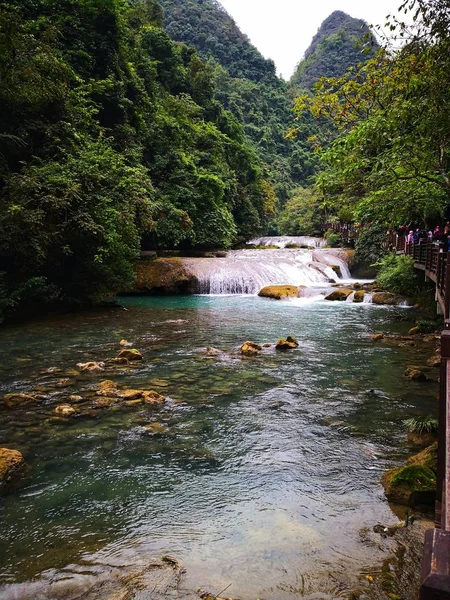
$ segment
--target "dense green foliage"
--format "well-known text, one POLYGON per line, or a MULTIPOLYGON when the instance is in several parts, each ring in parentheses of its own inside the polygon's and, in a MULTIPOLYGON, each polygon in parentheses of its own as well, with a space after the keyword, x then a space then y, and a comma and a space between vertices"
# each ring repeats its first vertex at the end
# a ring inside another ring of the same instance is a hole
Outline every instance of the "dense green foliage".
POLYGON ((203 247, 229 247, 237 235, 249 236, 264 231, 277 199, 255 152, 246 144, 244 132, 234 117, 215 98, 213 72, 190 48, 173 42, 162 29, 162 8, 153 0, 139 0, 131 5, 124 0, 17 0, 0 5, 0 287, 0 308, 9 308, 38 295, 81 303, 99 301, 133 282, 133 264, 143 241, 147 247, 173 247, 179 245, 203 247))
POLYGON ((442 218, 450 204, 450 105, 448 101, 450 78, 450 8, 448 0, 429 2, 413 0, 403 3, 402 9, 411 11, 416 25, 411 29, 391 19, 391 29, 406 41, 400 51, 392 52, 388 47, 360 68, 339 78, 325 80, 316 88, 314 97, 304 94, 297 102, 297 112, 329 121, 341 134, 322 154, 324 169, 318 180, 319 189, 334 204, 336 211, 343 203, 353 208, 355 219, 367 222, 377 222, 389 225, 412 222, 429 224, 442 218))
POLYGON ((321 25, 311 44, 305 53, 304 59, 300 62, 289 84, 297 89, 307 89, 311 90, 316 82, 323 77, 337 77, 343 75, 349 67, 356 67, 375 54, 379 46, 367 24, 362 20, 353 18, 341 11, 334 11, 321 25))
POLYGON ((414 266, 414 261, 411 257, 403 255, 398 255, 391 253, 383 257, 378 264, 380 268, 377 278, 377 282, 385 289, 390 292, 400 294, 407 296, 412 296, 418 291, 418 278, 414 266))
POLYGON ((360 265, 371 266, 378 262, 387 252, 383 245, 386 241, 386 228, 379 225, 373 225, 370 227, 366 227, 360 231, 355 247, 355 255, 354 259, 355 263, 360 265))
POLYGON ((275 221, 277 229, 280 235, 297 236, 315 236, 321 234, 320 227, 324 220, 324 216, 320 209, 317 196, 311 188, 298 188, 287 202, 283 210, 280 212, 275 221))
POLYGON ((299 131, 296 139, 289 139, 286 135, 293 123, 292 100, 287 84, 277 77, 273 61, 265 59, 238 28, 234 21, 216 0, 160 0, 165 12, 165 27, 170 36, 195 48, 208 63, 214 74, 217 90, 216 97, 244 126, 247 137, 266 165, 282 205, 296 186, 311 183, 319 162, 306 140, 317 132, 314 120, 306 116, 299 125, 299 131))

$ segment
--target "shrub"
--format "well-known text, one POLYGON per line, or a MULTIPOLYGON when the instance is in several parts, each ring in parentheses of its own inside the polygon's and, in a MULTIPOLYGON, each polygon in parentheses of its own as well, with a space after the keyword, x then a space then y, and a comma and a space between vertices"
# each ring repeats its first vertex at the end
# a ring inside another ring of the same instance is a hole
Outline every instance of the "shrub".
POLYGON ((427 433, 437 433, 438 429, 438 420, 430 416, 418 416, 403 421, 407 431, 410 433, 416 433, 420 434, 427 433))
POLYGON ((414 262, 411 257, 403 255, 387 254, 377 264, 380 268, 377 278, 378 283, 389 292, 405 295, 412 295, 416 293, 418 288, 418 279, 414 269, 414 262))
POLYGON ((327 246, 333 248, 340 247, 342 243, 342 239, 340 234, 336 233, 332 230, 330 229, 325 233, 324 238, 327 242, 327 246))
POLYGON ((383 248, 383 244, 386 240, 386 228, 376 225, 361 231, 355 247, 355 263, 361 265, 370 266, 378 262, 386 254, 386 250, 383 248))

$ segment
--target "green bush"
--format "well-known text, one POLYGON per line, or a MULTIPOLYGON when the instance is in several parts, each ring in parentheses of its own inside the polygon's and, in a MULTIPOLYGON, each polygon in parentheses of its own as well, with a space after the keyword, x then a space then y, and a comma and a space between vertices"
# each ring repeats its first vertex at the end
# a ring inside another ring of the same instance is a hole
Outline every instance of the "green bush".
POLYGON ((411 257, 403 255, 387 254, 377 264, 380 268, 377 278, 377 283, 390 292, 410 296, 415 294, 418 289, 418 279, 414 269, 414 262, 411 257))
POLYGON ((355 255, 354 260, 356 264, 367 266, 371 266, 381 260, 382 257, 386 254, 386 250, 383 248, 383 244, 386 240, 386 228, 378 225, 375 225, 369 228, 366 228, 361 231, 355 247, 355 255))
POLYGON ((333 248, 340 247, 342 244, 342 239, 340 234, 336 233, 332 230, 330 229, 325 233, 324 238, 327 242, 327 246, 333 248))

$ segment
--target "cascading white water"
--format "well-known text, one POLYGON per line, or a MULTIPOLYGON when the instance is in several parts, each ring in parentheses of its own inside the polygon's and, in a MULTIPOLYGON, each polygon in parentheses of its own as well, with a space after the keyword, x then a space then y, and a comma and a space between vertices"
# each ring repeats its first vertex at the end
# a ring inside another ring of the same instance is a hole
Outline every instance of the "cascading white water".
POLYGON ((300 247, 302 246, 310 248, 321 248, 326 245, 326 241, 322 238, 306 236, 272 236, 270 237, 264 237, 252 239, 248 243, 249 245, 260 246, 276 246, 280 248, 286 248, 287 245, 295 245, 300 247))
POLYGON ((230 251, 225 258, 182 258, 183 263, 187 270, 195 276, 199 282, 198 293, 203 294, 256 294, 262 288, 269 285, 281 285, 308 286, 327 283, 340 280, 339 276, 332 267, 339 267, 341 277, 350 278, 348 267, 344 259, 345 254, 338 250, 322 250, 280 249, 278 250, 248 250, 230 251))

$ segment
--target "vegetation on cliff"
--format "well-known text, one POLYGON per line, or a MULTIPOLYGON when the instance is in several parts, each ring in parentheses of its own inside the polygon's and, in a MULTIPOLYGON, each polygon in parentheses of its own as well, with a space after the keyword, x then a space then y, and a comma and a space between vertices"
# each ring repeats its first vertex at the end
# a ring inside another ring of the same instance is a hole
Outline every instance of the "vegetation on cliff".
POLYGON ((142 242, 149 247, 171 246, 228 247, 237 235, 248 236, 264 231, 277 199, 254 150, 247 145, 242 127, 215 97, 213 74, 192 49, 176 43, 162 30, 163 10, 154 0, 139 0, 131 5, 124 0, 66 0, 56 3, 50 0, 18 0, 0 5, 0 175, 0 312, 34 301, 61 299, 77 303, 96 302, 129 285, 134 277, 133 266, 142 242))
POLYGON ((353 18, 342 11, 337 10, 332 13, 321 25, 290 81, 290 85, 296 89, 301 90, 305 89, 312 90, 314 85, 323 77, 338 77, 343 75, 349 67, 356 67, 375 55, 379 46, 370 29, 365 21, 353 18))

